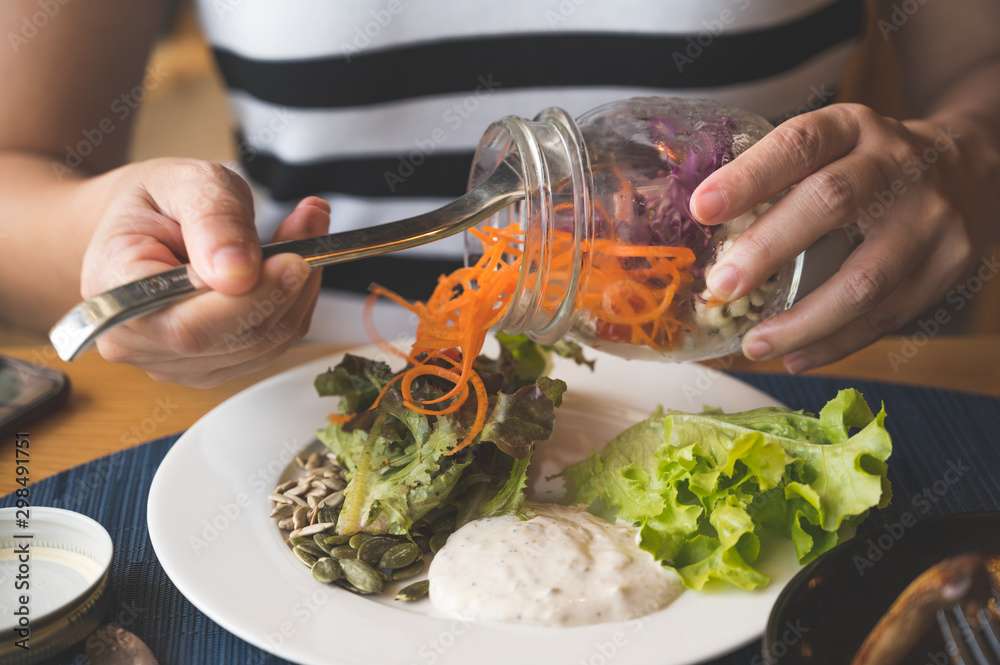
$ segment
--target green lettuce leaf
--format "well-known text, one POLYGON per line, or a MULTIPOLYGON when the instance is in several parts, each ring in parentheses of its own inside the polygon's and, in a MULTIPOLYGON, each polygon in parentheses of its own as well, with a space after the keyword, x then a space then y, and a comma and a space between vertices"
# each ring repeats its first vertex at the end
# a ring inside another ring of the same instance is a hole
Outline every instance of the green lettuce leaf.
MULTIPOLYGON (((498 358, 479 357, 475 367, 488 391, 486 426, 470 446, 455 454, 450 453, 466 436, 475 421, 478 402, 474 395, 452 413, 426 415, 408 407, 399 386, 391 384, 396 377, 387 364, 347 354, 337 366, 318 376, 315 384, 319 395, 340 397, 340 412, 353 416, 344 422, 332 422, 315 434, 344 468, 348 482, 337 521, 337 533, 350 534, 361 531, 369 533, 409 534, 422 519, 456 510, 474 518, 506 514, 531 517, 525 505, 524 486, 533 445, 551 438, 558 406, 567 385, 541 374, 549 365, 548 350, 526 338, 507 335, 502 338, 498 358)), ((410 383, 412 401, 448 407, 449 401, 437 402, 454 386, 434 376, 422 376, 410 383)), ((453 368, 447 360, 438 361, 445 369, 453 368)))
POLYGON ((767 578, 752 567, 760 546, 759 530, 769 527, 792 539, 800 562, 807 563, 836 544, 840 526, 858 522, 873 507, 885 505, 890 495, 886 473, 892 443, 884 426, 885 410, 874 415, 859 392, 845 389, 825 406, 819 416, 770 407, 730 415, 711 408, 700 414, 658 412, 622 433, 597 453, 562 472, 571 496, 581 503, 610 505, 620 518, 639 526, 640 546, 663 563, 676 569, 688 587, 700 589, 712 578, 750 589, 766 584, 767 578))

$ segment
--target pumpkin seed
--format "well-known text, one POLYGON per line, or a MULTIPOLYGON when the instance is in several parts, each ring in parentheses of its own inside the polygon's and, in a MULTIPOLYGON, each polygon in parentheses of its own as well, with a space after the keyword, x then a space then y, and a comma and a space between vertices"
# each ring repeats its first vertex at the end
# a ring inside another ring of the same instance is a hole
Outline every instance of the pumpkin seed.
POLYGON ((336 585, 340 586, 346 590, 356 594, 363 594, 360 590, 344 578, 335 581, 336 585))
POLYGON ((357 558, 365 562, 374 567, 378 566, 383 554, 391 548, 395 546, 396 541, 386 537, 374 537, 368 539, 361 543, 357 550, 357 558))
POLYGON ((441 531, 433 535, 429 542, 430 551, 435 554, 444 546, 450 535, 450 533, 446 531, 441 531))
POLYGON ((349 545, 340 545, 332 548, 330 552, 331 555, 340 560, 355 559, 357 558, 357 551, 349 545))
POLYGON ((295 546, 309 553, 318 558, 326 557, 329 553, 320 547, 311 539, 305 539, 307 540, 304 542, 295 546))
POLYGON ((391 571, 392 580, 399 581, 411 578, 423 572, 424 566, 424 561, 418 560, 413 563, 405 567, 395 569, 391 571))
POLYGON ((455 530, 457 515, 453 513, 449 513, 438 517, 431 522, 430 527, 432 532, 436 534, 442 531, 447 531, 451 532, 455 530))
POLYGON ((395 597, 396 600, 407 601, 414 601, 422 598, 428 594, 429 590, 429 580, 421 580, 405 587, 399 591, 395 597))
POLYGON ((310 568, 317 562, 318 558, 306 550, 301 547, 297 546, 293 549, 293 552, 298 559, 310 568))
POLYGON ((414 543, 410 542, 403 542, 394 545, 384 552, 379 561, 378 567, 389 569, 397 569, 406 567, 413 563, 421 553, 420 547, 414 543))
POLYGON ((325 557, 318 560, 312 567, 312 576, 318 581, 325 584, 331 583, 343 576, 343 571, 341 565, 336 559, 325 557))
POLYGON ((384 583, 382 579, 372 567, 363 561, 356 559, 345 559, 340 562, 346 579, 358 589, 362 594, 372 594, 381 592, 384 587, 384 583))
POLYGON ((321 505, 318 509, 317 514, 317 519, 319 522, 336 523, 339 513, 335 508, 321 505))
POLYGON ((350 538, 349 543, 354 549, 358 549, 362 543, 371 538, 374 537, 372 534, 364 533, 356 533, 350 538))
POLYGON ((429 543, 430 539, 429 536, 423 535, 416 535, 412 537, 413 542, 420 547, 421 551, 426 554, 430 553, 430 548, 429 543))
POLYGON ((313 538, 315 545, 324 551, 326 555, 332 556, 332 552, 333 546, 325 544, 325 539, 328 537, 324 534, 315 534, 313 538))
POLYGON ((327 534, 323 534, 325 537, 325 543, 332 547, 334 546, 347 544, 352 536, 348 535, 343 535, 335 534, 331 535, 327 534))

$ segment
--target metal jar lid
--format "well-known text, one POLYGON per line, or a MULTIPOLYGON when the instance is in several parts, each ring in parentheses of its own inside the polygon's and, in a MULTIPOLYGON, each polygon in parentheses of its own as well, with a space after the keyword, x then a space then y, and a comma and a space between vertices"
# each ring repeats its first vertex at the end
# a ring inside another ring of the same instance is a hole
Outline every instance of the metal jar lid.
POLYGON ((0 662, 19 665, 39 662, 83 640, 97 628, 108 611, 112 601, 108 579, 113 550, 111 537, 101 524, 88 517, 68 510, 46 507, 0 508, 0 636, 0 662))

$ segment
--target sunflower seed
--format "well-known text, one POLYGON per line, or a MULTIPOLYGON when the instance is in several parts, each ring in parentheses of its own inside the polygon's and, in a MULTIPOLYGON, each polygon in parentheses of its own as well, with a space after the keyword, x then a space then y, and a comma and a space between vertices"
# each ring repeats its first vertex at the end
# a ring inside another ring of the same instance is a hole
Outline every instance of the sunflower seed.
POLYGON ((310 494, 306 497, 307 503, 310 509, 315 509, 318 505, 319 502, 316 496, 310 494))
POLYGON ((346 579, 358 589, 362 594, 372 594, 381 592, 384 587, 384 583, 382 579, 370 565, 358 559, 346 559, 340 561, 346 579))
POLYGON ((295 509, 293 516, 294 529, 301 529, 308 525, 308 511, 306 507, 300 506, 295 509))
POLYGON ((396 541, 392 539, 384 537, 374 537, 366 540, 359 545, 357 549, 357 558, 363 561, 374 567, 378 566, 384 553, 396 545, 396 541))
MULTIPOLYGON (((412 542, 403 542, 394 545, 385 551, 382 555, 378 563, 378 568, 393 569, 405 568, 414 562, 421 553, 420 547, 412 542)), ((359 549, 359 558, 364 559, 359 549)))
POLYGON ((307 566, 312 567, 317 562, 318 558, 301 547, 294 547, 293 552, 298 559, 307 566))
POLYGON ((325 486, 331 490, 336 491, 343 490, 346 486, 344 482, 338 478, 334 477, 326 477, 322 478, 320 482, 325 486))
POLYGON ((272 510, 269 516, 273 518, 280 519, 291 516, 295 509, 294 504, 288 503, 277 503, 272 510))
POLYGON ((294 526, 292 517, 287 517, 278 521, 277 525, 279 529, 288 530, 293 530, 294 526))
POLYGON ((343 576, 343 571, 339 562, 335 559, 325 557, 319 559, 312 567, 312 576, 319 582, 327 584, 331 583, 343 576))
POLYGON ((280 494, 293 487, 298 483, 298 479, 293 479, 280 484, 276 487, 274 491, 280 494))
POLYGON ((394 599, 407 602, 418 600, 427 595, 429 591, 429 580, 422 580, 409 585, 400 590, 396 595, 394 599))
POLYGON ((303 499, 296 495, 290 495, 286 493, 285 496, 291 499, 294 504, 301 506, 308 507, 307 502, 303 499))
POLYGON ((319 506, 328 506, 332 508, 336 508, 343 504, 344 498, 344 491, 336 491, 319 502, 319 506))
POLYGON ((283 494, 271 493, 268 498, 272 501, 276 503, 283 504, 289 504, 293 503, 293 499, 283 494))
POLYGON ((294 530, 290 535, 290 537, 305 536, 310 536, 328 530, 336 525, 332 523, 317 523, 315 524, 294 530))
POLYGON ((321 463, 320 457, 318 452, 313 452, 307 459, 304 466, 305 470, 311 470, 320 466, 322 462, 321 463))
POLYGON ((296 463, 300 468, 305 469, 306 467, 306 460, 300 455, 299 455, 295 457, 295 461, 296 463))
POLYGON ((284 494, 287 497, 294 497, 301 496, 306 490, 309 486, 304 486, 301 484, 299 484, 294 487, 290 489, 285 491, 284 494))

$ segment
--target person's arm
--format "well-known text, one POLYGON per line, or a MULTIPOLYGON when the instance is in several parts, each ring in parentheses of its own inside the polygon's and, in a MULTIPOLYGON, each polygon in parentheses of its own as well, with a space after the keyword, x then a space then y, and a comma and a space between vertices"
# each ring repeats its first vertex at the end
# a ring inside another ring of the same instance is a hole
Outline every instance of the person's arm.
POLYGON ((1000 6, 993 0, 964 0, 946 3, 926 3, 886 33, 897 49, 907 98, 916 118, 902 122, 881 116, 861 104, 836 104, 786 121, 740 157, 707 178, 691 196, 693 213, 704 223, 720 223, 794 185, 793 189, 745 233, 708 276, 709 287, 718 298, 733 299, 745 294, 827 232, 841 227, 865 238, 836 274, 789 310, 754 327, 743 339, 744 354, 758 361, 782 356, 790 372, 827 364, 869 344, 917 316, 963 282, 982 261, 984 241, 997 233, 1000 217, 1000 6))
POLYGON ((120 98, 142 84, 144 70, 163 9, 161 2, 96 2, 46 3, 52 9, 47 14, 36 0, 7 0, 0 4, 0 23, 6 42, 0 50, 0 81, 4 81, 0 104, 0 251, 0 317, 40 331, 79 300, 81 258, 105 204, 98 193, 82 191, 80 185, 90 174, 104 173, 125 163, 135 112, 120 98))
MULTIPOLYGON (((235 173, 217 164, 188 159, 162 159, 126 165, 131 128, 139 101, 165 74, 144 71, 163 8, 161 2, 122 0, 57 3, 45 21, 34 17, 44 10, 36 0, 4 0, 0 5, 0 25, 10 44, 0 50, 0 249, 0 305, 4 319, 44 332, 76 302, 129 281, 190 261, 197 273, 216 292, 200 295, 101 335, 97 346, 106 359, 138 365, 156 379, 208 386, 267 362, 304 334, 318 293, 319 281, 300 257, 281 254, 262 265, 249 188, 235 173)), ((329 205, 313 197, 302 202, 279 229, 275 241, 324 233, 329 223, 329 205)))

